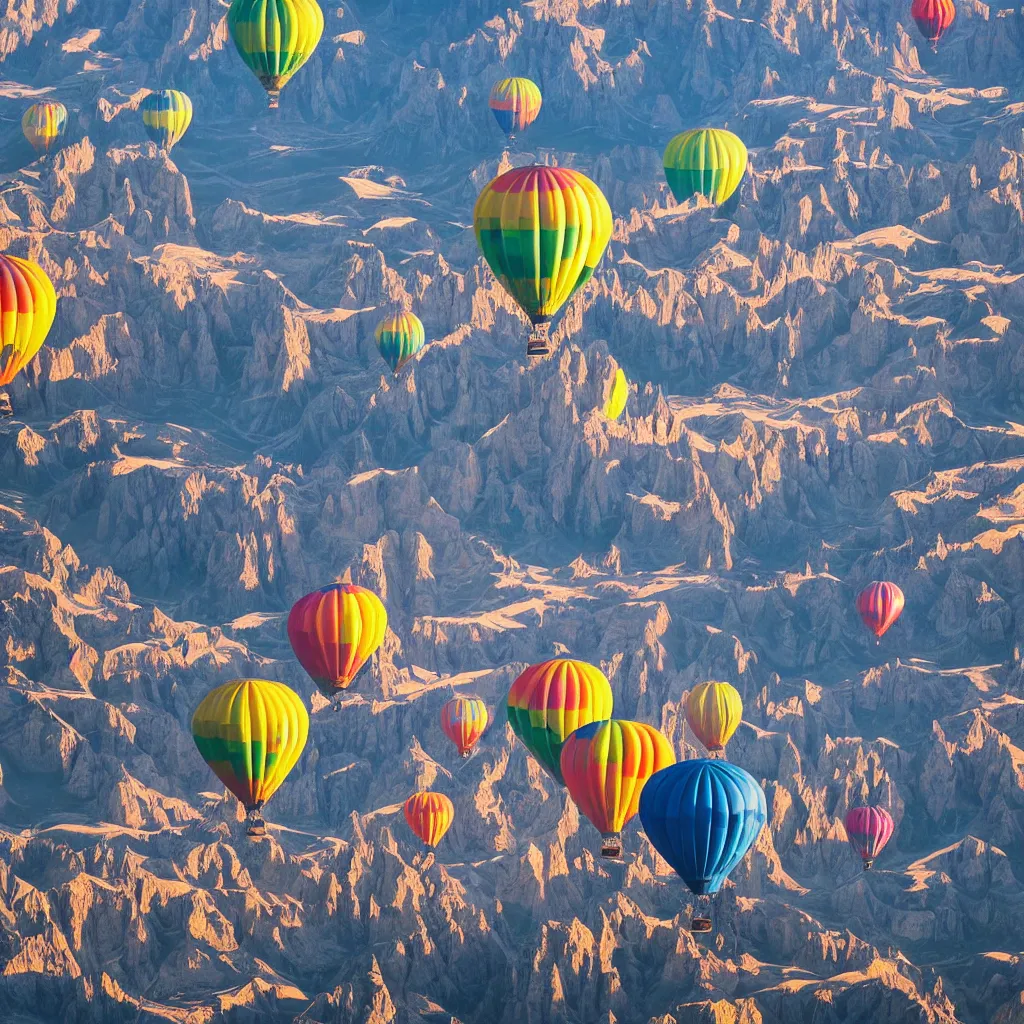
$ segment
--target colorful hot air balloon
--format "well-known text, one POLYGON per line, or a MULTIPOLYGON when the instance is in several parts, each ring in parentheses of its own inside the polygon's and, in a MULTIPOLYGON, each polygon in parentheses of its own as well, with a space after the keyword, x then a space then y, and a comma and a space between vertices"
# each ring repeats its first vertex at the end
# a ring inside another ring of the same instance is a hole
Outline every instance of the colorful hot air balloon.
POLYGON ((372 592, 356 585, 335 583, 305 596, 295 603, 288 617, 287 630, 290 642, 297 659, 325 696, 331 698, 350 686, 358 672, 383 641, 387 625, 387 613, 380 599, 372 592))
POLYGON ((63 103, 51 101, 36 102, 26 110, 22 118, 22 127, 25 137, 38 153, 47 153, 63 134, 67 125, 68 112, 63 103))
POLYGON ((140 105, 143 123, 149 138, 153 140, 159 148, 169 152, 184 135, 192 121, 192 104, 190 99, 183 91, 167 89, 153 92, 146 96, 140 105))
POLYGON ((396 377, 404 365, 425 346, 425 331, 422 323, 416 315, 410 312, 403 312, 386 318, 377 326, 375 335, 380 353, 391 368, 396 377))
POLYGON ((560 763, 561 747, 568 736, 583 725, 611 718, 613 707, 611 688, 604 674, 597 668, 585 662, 567 659, 553 659, 527 668, 514 682, 508 696, 508 720, 514 732, 536 759, 559 784, 564 784, 560 763))
POLYGON ((447 832, 454 818, 454 807, 452 801, 444 794, 433 792, 419 792, 406 800, 403 808, 406 820, 413 833, 428 847, 435 847, 447 832))
POLYGON ((682 132, 671 140, 665 150, 663 161, 667 182, 677 202, 681 203, 700 193, 718 204, 724 203, 735 192, 747 168, 747 150, 743 143, 734 133, 721 129, 697 129, 682 132))
POLYGON ((956 14, 956 9, 952 0, 913 0, 911 8, 911 15, 923 36, 932 44, 933 51, 937 49, 937 45, 941 38, 954 22, 956 14))
POLYGON ((692 690, 687 701, 686 716, 691 729, 708 751, 713 752, 723 751, 729 740, 742 720, 743 708, 742 700, 737 690, 730 683, 710 681, 699 684, 692 690))
POLYGON ((474 207, 474 230, 484 258, 501 285, 519 305, 534 326, 526 351, 531 357, 549 354, 547 333, 552 319, 568 298, 589 281, 606 248, 612 234, 612 210, 598 187, 582 173, 562 167, 529 166, 511 169, 490 182, 481 192, 474 207))
POLYGON ((202 700, 192 718, 193 738, 201 755, 216 775, 244 806, 248 815, 248 834, 258 836, 266 831, 260 812, 263 806, 279 787, 301 755, 308 735, 309 719, 304 703, 295 692, 281 683, 258 679, 238 679, 217 687, 202 700))
POLYGON ((309 58, 317 47, 324 29, 323 13, 316 0, 233 0, 228 12, 228 27, 240 55, 268 93, 270 109, 277 109, 280 91, 309 58))
POLYGON ((542 105, 542 95, 537 85, 528 78, 513 77, 500 80, 492 87, 489 99, 489 105, 502 131, 514 142, 517 133, 523 131, 536 120, 542 105))
POLYGON ((611 720, 593 722, 578 729, 566 738, 560 754, 560 768, 570 795, 580 810, 602 835, 601 856, 619 857, 622 850, 621 832, 627 822, 636 814, 641 792, 648 779, 656 772, 676 762, 671 745, 659 730, 647 724, 629 721, 611 720))
MULTIPOLYGON (((673 764, 653 775, 640 794, 639 815, 646 834, 658 852, 698 897, 710 896, 718 892, 725 879, 758 838, 767 816, 766 800, 762 788, 750 774, 737 766, 721 760, 693 759, 673 764)), ((710 932, 711 924, 709 916, 698 916, 691 921, 693 931, 710 932)))
MULTIPOLYGON (((0 254, 0 389, 9 385, 18 373, 26 367, 40 349, 54 321, 56 309, 56 292, 49 278, 37 264, 28 260, 0 254)), ((11 414, 7 393, 0 390, 0 404, 6 416, 11 414)))
POLYGON ((619 367, 615 373, 609 397, 603 408, 604 415, 611 420, 617 420, 626 406, 629 393, 629 385, 623 370, 619 367))
POLYGON ((895 826, 891 816, 885 809, 874 807, 857 807, 849 810, 845 819, 845 827, 850 844, 862 859, 864 870, 869 870, 877 857, 893 835, 895 826))
POLYGON ((455 696, 444 705, 441 712, 441 727, 445 734, 457 747, 461 758, 467 758, 472 749, 483 734, 488 724, 488 714, 486 706, 478 697, 455 696))
POLYGON ((857 610, 866 626, 873 632, 878 640, 893 625, 902 613, 904 606, 904 596, 902 590, 894 583, 877 581, 872 583, 859 594, 856 603, 857 610))

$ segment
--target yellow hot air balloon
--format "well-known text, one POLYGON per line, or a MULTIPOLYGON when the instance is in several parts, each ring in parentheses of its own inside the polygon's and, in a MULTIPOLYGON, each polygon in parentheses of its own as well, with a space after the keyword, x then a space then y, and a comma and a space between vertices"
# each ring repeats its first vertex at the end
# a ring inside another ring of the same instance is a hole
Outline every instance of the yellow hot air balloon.
POLYGON ((263 806, 279 787, 298 760, 306 743, 309 725, 308 714, 301 698, 287 686, 278 682, 258 679, 237 679, 211 690, 197 708, 192 719, 193 738, 201 755, 220 780, 243 804, 247 812, 248 835, 265 835, 265 824, 260 813, 263 806))
POLYGON ((682 203, 699 192, 719 205, 728 200, 740 183, 747 167, 748 155, 743 142, 733 133, 723 129, 696 129, 682 132, 671 140, 665 150, 663 161, 667 182, 677 202, 682 203))
MULTIPOLYGON (((18 373, 28 365, 42 346, 55 318, 57 297, 53 284, 38 265, 31 261, 17 257, 0 254, 0 389, 10 384, 18 373)), ((0 390, 0 409, 6 416, 11 414, 9 400, 5 391, 0 390)))
POLYGON ((42 101, 34 104, 25 111, 22 120, 22 127, 25 137, 37 152, 45 155, 64 133, 68 118, 68 112, 63 103, 52 101, 42 101))
POLYGON ((616 420, 622 413, 626 406, 629 393, 629 385, 623 370, 618 368, 613 379, 611 392, 603 410, 604 415, 611 420, 616 420))
POLYGON ((721 752, 742 720, 743 708, 742 700, 737 690, 727 682, 708 681, 700 684, 691 691, 687 703, 686 716, 692 730, 709 752, 721 752))

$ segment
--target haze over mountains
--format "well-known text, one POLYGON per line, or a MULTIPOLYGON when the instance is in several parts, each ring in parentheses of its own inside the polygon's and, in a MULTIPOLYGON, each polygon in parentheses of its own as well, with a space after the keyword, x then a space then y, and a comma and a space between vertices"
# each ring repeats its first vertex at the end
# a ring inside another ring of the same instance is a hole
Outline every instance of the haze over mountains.
POLYGON ((322 1, 327 27, 317 53, 284 91, 276 114, 229 42, 223 3, 212 0, 9 0, 0 26, 0 250, 40 261, 61 296, 48 346, 10 391, 15 417, 0 424, 0 1012, 3 1022, 301 1022, 327 1024, 1021 1024, 1024 1020, 1024 588, 1023 205, 1024 13, 968 2, 934 55, 899 4, 805 0, 322 1), (728 756, 763 781, 770 823, 721 896, 707 942, 688 932, 690 895, 632 823, 624 866, 600 861, 598 835, 512 736, 503 711, 508 686, 525 665, 564 653, 601 665, 613 685, 616 715, 659 724, 681 758, 701 752, 683 722, 685 693, 703 679, 732 680, 747 706, 728 756), (526 326, 479 257, 470 222, 476 193, 502 168, 535 160, 577 167, 599 183, 617 220, 605 261, 553 330, 554 356, 526 366, 526 326), (189 736, 191 712, 211 686, 246 674, 289 683, 313 710, 306 753, 267 808, 270 836, 253 842, 189 736), (391 625, 382 649, 337 715, 292 658, 283 623, 293 600, 346 575, 382 595, 391 625), (723 124, 746 140, 752 169, 726 208, 672 202, 660 167, 663 145, 679 129, 723 124), (504 73, 530 75, 544 90, 543 112, 509 157, 485 102, 490 84, 504 73), (375 323, 408 299, 425 324, 430 344, 395 383, 374 348, 375 323), (169 159, 146 140, 137 109, 147 89, 170 87, 191 95, 195 120, 169 159), (849 806, 870 800, 890 807, 897 833, 871 873, 863 874, 840 825, 849 806), (437 723, 452 690, 483 696, 496 719, 471 760, 461 763, 437 723), (436 853, 424 857, 401 816, 401 802, 420 786, 451 795, 457 819, 436 853), (63 149, 39 162, 19 133, 22 110, 38 96, 62 99, 71 115, 63 149), (854 594, 874 578, 899 583, 908 609, 878 647, 856 617, 854 594), (620 365, 634 386, 624 418, 612 424, 599 411, 620 365))

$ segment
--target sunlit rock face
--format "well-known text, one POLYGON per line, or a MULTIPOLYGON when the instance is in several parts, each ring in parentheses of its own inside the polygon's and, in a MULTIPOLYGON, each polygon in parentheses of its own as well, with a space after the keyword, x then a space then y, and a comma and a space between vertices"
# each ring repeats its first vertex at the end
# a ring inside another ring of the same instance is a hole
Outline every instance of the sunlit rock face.
POLYGON ((224 2, 11 0, 0 18, 0 249, 39 261, 61 296, 48 346, 8 390, 15 414, 0 427, 0 1021, 366 1024, 1012 1024, 1023 1022, 1024 686, 1024 445, 1022 221, 1024 24, 1019 11, 965 2, 935 54, 921 39, 904 4, 631 0, 360 0, 324 3, 324 40, 272 112, 228 37, 224 2), (681 758, 704 753, 684 722, 685 695, 698 681, 727 678, 742 692, 746 715, 727 752, 765 787, 769 822, 716 901, 710 936, 689 932, 694 900, 631 822, 623 864, 601 860, 598 834, 511 734, 503 704, 524 666, 560 654, 599 664, 612 684, 616 715, 659 725, 681 758), (498 171, 532 161, 570 165, 598 182, 615 212, 615 234, 596 276, 555 322, 552 357, 526 364, 526 322, 480 260, 470 223, 475 195, 498 171), (188 729, 193 709, 212 686, 245 675, 293 685, 312 714, 303 758, 267 807, 268 837, 248 840, 240 811, 198 755, 188 729), (334 714, 291 655, 284 619, 297 597, 341 578, 372 588, 387 605, 390 628, 381 649, 334 714), (726 125, 747 142, 750 171, 724 208, 671 199, 660 153, 677 130, 726 125), (485 102, 494 79, 529 74, 544 90, 542 115, 509 153, 485 102), (146 141, 138 109, 148 88, 189 92, 194 123, 170 156, 146 141), (373 342, 376 322, 405 305, 425 322, 429 346, 394 379, 373 342), (461 762, 437 721, 453 691, 484 697, 494 720, 473 758, 461 762), (867 874, 845 841, 845 811, 868 801, 890 809, 897 834, 867 874), (400 806, 419 787, 449 794, 456 822, 433 854, 409 833, 400 806), (71 112, 63 145, 39 161, 19 133, 22 110, 40 96, 61 99, 71 112), (896 581, 907 597, 904 615, 877 645, 854 611, 855 594, 872 579, 896 581), (617 423, 600 414, 619 366, 634 388, 617 423))

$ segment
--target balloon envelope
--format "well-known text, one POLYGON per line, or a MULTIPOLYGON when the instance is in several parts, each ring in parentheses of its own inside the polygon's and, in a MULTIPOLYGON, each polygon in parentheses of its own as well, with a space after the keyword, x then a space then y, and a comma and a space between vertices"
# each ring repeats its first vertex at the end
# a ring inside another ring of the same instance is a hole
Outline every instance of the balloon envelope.
POLYGON ((924 38, 935 46, 955 20, 956 10, 953 0, 914 0, 911 9, 911 15, 924 38))
POLYGON ((675 755, 668 741, 659 730, 645 723, 614 720, 593 722, 578 729, 566 739, 560 754, 560 766, 568 791, 579 809, 602 835, 607 836, 620 832, 628 821, 636 814, 641 792, 646 782, 654 773, 675 762, 675 755))
POLYGON ((730 683, 710 681, 699 684, 692 690, 687 701, 686 716, 691 729, 708 751, 719 751, 723 749, 742 720, 743 709, 742 700, 737 690, 730 683))
POLYGON ((454 807, 451 800, 444 794, 432 792, 420 792, 408 798, 403 807, 406 820, 410 828, 418 838, 428 846, 433 847, 439 843, 451 825, 454 817, 454 807))
POLYGON ((613 701, 611 688, 604 674, 597 668, 587 663, 570 659, 553 659, 527 668, 514 682, 508 697, 508 718, 514 732, 536 759, 558 783, 564 784, 560 763, 562 746, 567 737, 578 728, 591 722, 612 718, 613 701))
POLYGON ((478 697, 455 696, 443 706, 441 714, 441 727, 445 734, 457 747, 461 756, 467 756, 488 726, 488 714, 486 706, 478 697))
POLYGON ((618 368, 614 376, 610 395, 603 409, 604 416, 616 421, 626 407, 629 393, 629 385, 623 370, 618 368))
POLYGON ((257 679, 239 679, 227 683, 209 692, 196 709, 191 722, 193 738, 201 755, 216 775, 249 811, 260 808, 277 790, 299 758, 307 740, 309 720, 303 701, 293 690, 281 683, 257 679))
POLYGON ((718 204, 724 203, 736 191, 747 168, 747 151, 742 141, 733 133, 722 129, 697 129, 682 132, 671 140, 665 150, 663 161, 667 182, 677 202, 682 203, 696 194, 701 194, 718 204))
POLYGON ((332 584, 300 599, 292 608, 287 623, 288 636, 296 657, 324 695, 329 698, 350 686, 358 672, 383 641, 387 626, 387 613, 379 598, 370 590, 351 584, 332 584))
POLYGON ((160 90, 145 97, 140 106, 144 126, 149 137, 162 149, 169 151, 184 135, 192 120, 192 104, 190 99, 185 93, 178 90, 160 90))
POLYGON ((425 346, 425 331, 422 323, 416 315, 410 312, 404 312, 386 318, 377 326, 375 335, 379 351, 396 376, 405 364, 425 346))
POLYGON ((766 800, 762 788, 750 774, 737 766, 721 760, 695 759, 677 763, 658 772, 645 785, 640 798, 639 813, 644 830, 656 849, 696 895, 717 893, 725 879, 757 839, 767 817, 766 800))
POLYGON ((896 622, 904 609, 904 596, 902 590, 895 584, 888 582, 873 582, 859 594, 856 604, 857 610, 866 626, 879 638, 896 622))
POLYGON ((513 77, 500 80, 492 87, 489 99, 489 105, 501 129, 506 135, 511 137, 524 130, 537 119, 542 105, 542 95, 537 85, 528 78, 513 77))
POLYGON ((233 0, 228 11, 228 27, 239 54, 267 91, 271 108, 277 108, 280 90, 305 63, 318 45, 324 29, 323 13, 316 0, 233 0))
POLYGON ((22 118, 22 129, 26 138, 37 152, 46 153, 64 133, 67 124, 68 112, 63 103, 51 101, 33 103, 25 112, 22 118))
POLYGON ((884 808, 870 807, 857 807, 849 810, 845 819, 845 827, 850 844, 863 860, 865 868, 869 867, 893 835, 895 826, 891 816, 884 808))
POLYGON ((0 388, 10 384, 14 378, 35 356, 43 344, 55 318, 57 297, 52 282, 38 265, 31 261, 13 256, 0 255, 0 388))

